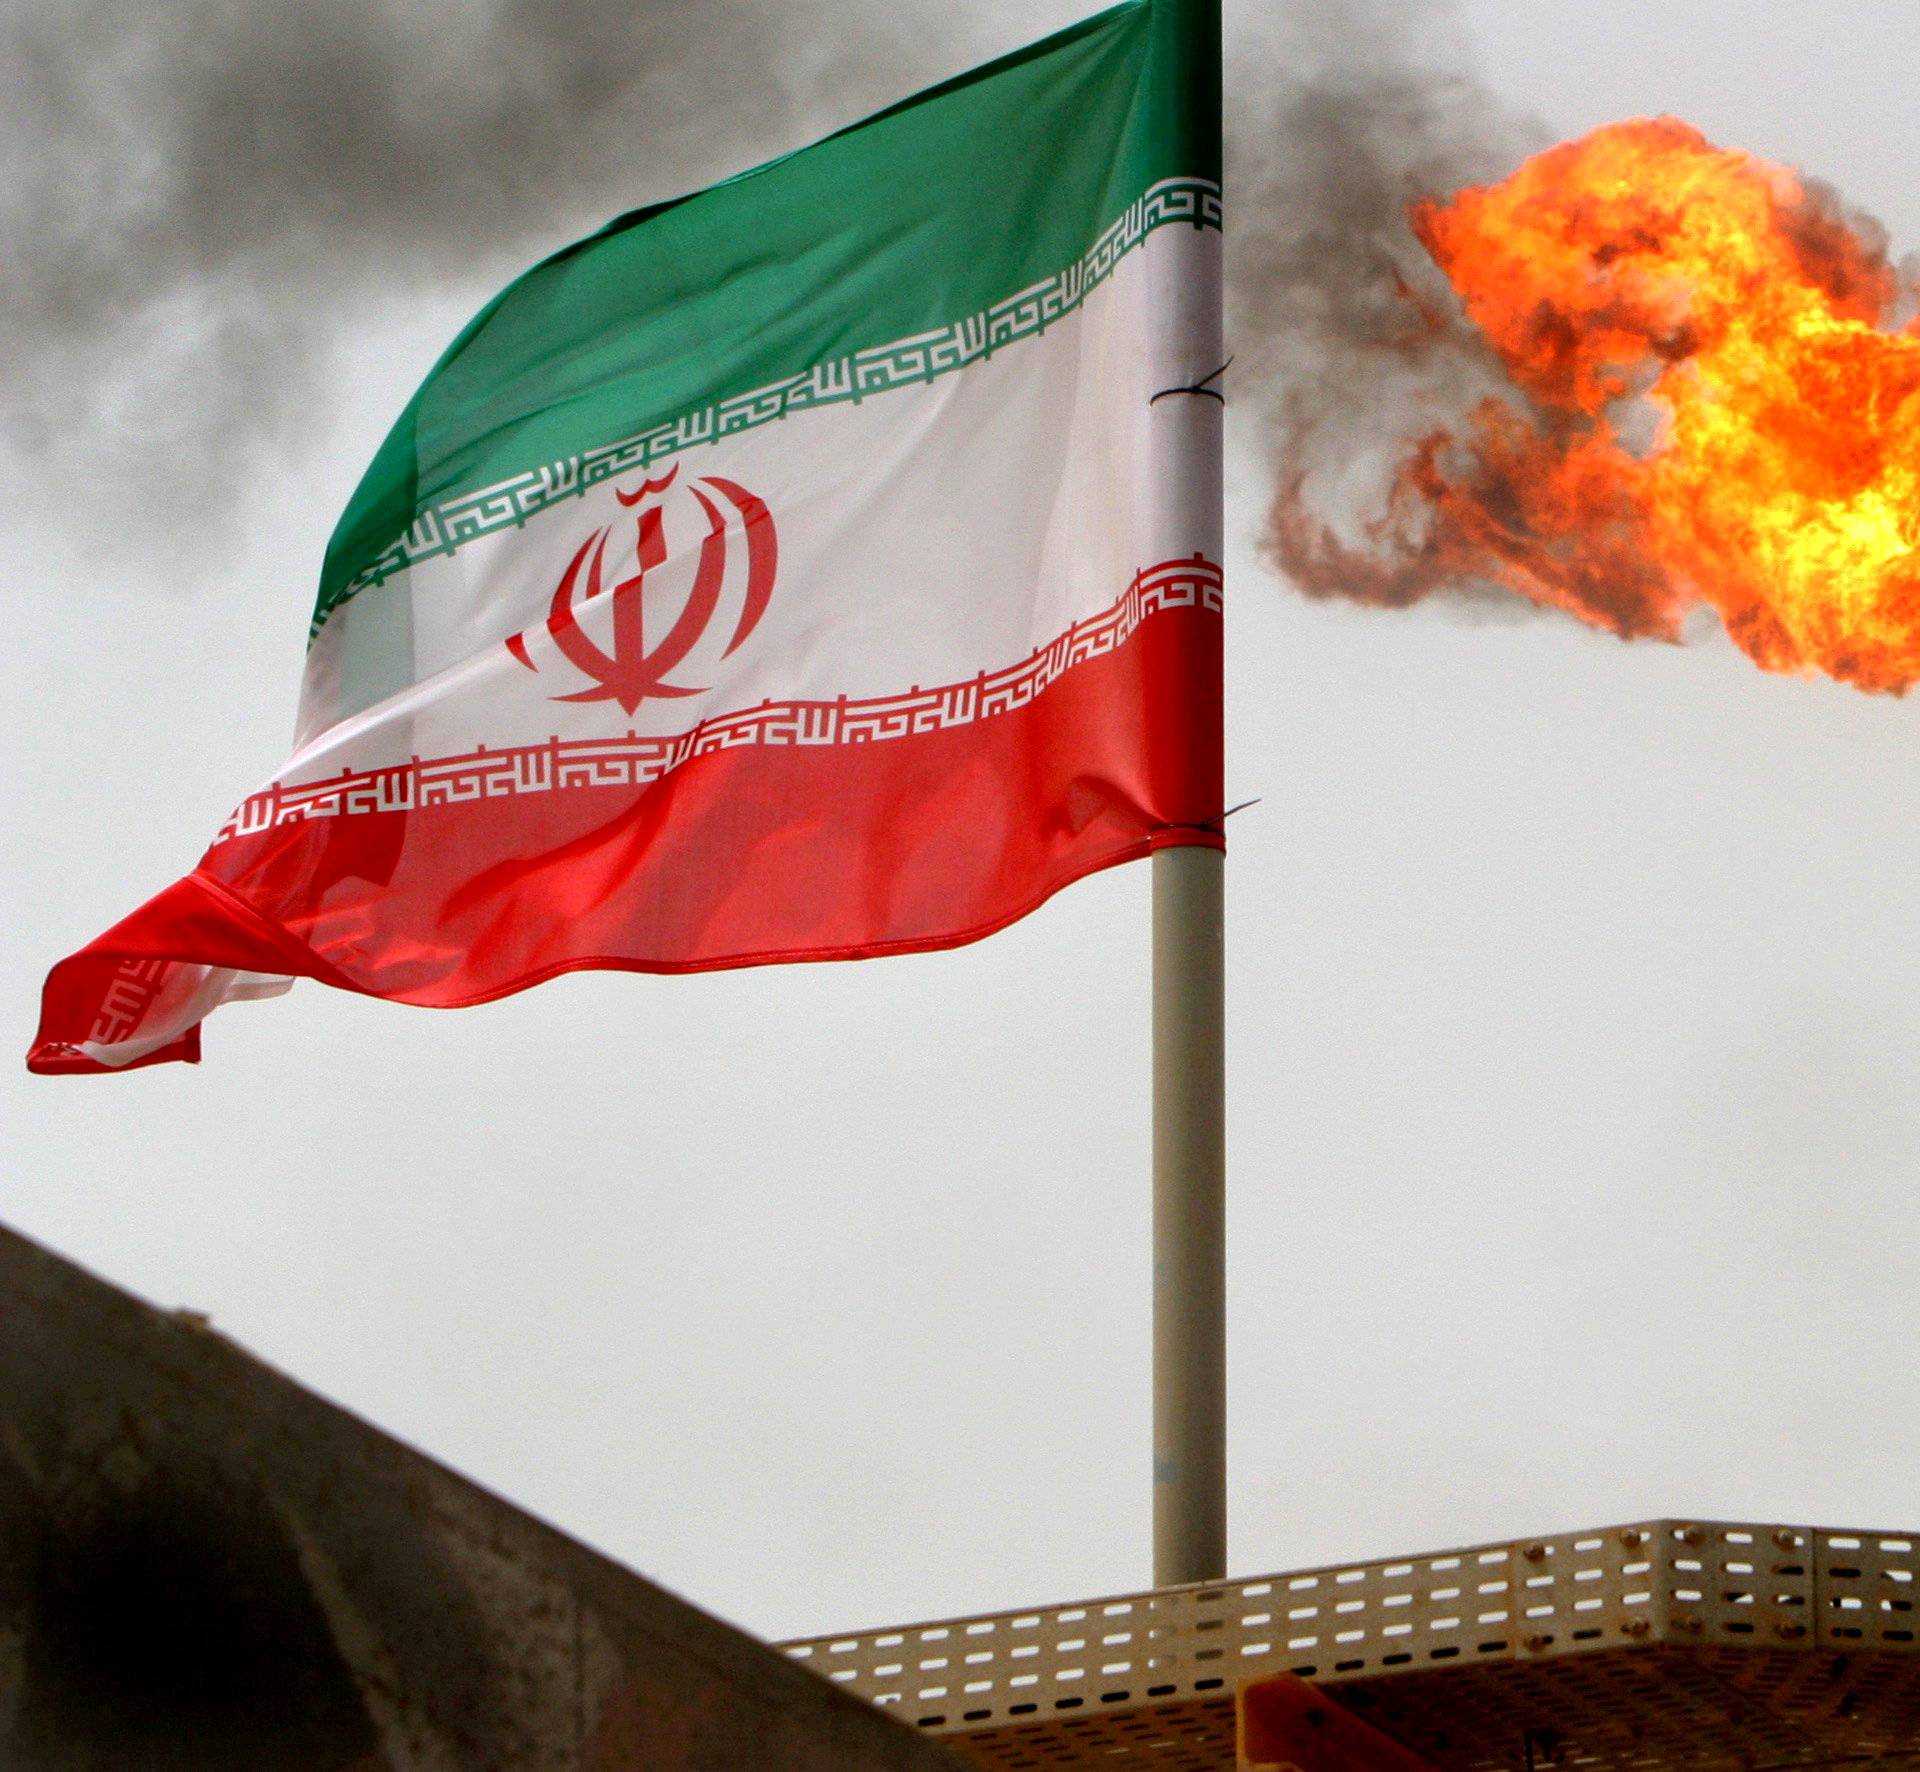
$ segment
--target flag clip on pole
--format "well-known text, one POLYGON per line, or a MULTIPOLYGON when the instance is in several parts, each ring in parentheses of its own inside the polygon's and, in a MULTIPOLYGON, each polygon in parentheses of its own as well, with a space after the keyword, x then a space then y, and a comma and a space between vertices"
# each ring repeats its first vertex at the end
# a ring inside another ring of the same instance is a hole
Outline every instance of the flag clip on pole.
MULTIPOLYGON (((1152 858, 1153 1263, 1153 1556, 1156 1587, 1221 1579, 1226 1573, 1224 855, 1218 847, 1182 843, 1157 849, 1152 858)), ((1173 357, 1189 369, 1176 396, 1155 403, 1156 467, 1169 516, 1209 559, 1223 558, 1222 279, 1218 252, 1188 261, 1190 272, 1161 294, 1173 357)), ((1218 0, 1160 0, 1184 41, 1182 106, 1188 130, 1218 165, 1220 40, 1218 0)), ((1196 719, 1221 720, 1218 653, 1205 665, 1214 680, 1196 685, 1190 703, 1196 719)), ((1201 735, 1219 756, 1219 731, 1201 735)))

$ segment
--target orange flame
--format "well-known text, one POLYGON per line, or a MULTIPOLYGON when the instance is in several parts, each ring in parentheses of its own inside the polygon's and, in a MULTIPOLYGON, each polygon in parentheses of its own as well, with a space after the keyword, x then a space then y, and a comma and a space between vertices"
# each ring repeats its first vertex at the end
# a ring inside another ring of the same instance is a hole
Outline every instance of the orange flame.
POLYGON ((1850 222, 1789 169, 1713 146, 1687 124, 1663 118, 1615 124, 1534 157, 1502 183, 1415 205, 1412 225, 1520 398, 1486 399, 1462 427, 1421 437, 1396 471, 1391 519, 1373 526, 1377 545, 1413 511, 1423 518, 1418 545, 1368 554, 1344 545, 1305 512, 1298 475, 1282 484, 1272 536, 1275 553, 1307 590, 1399 605, 1462 579, 1484 579, 1623 635, 1677 639, 1691 609, 1710 604, 1738 645, 1767 671, 1817 670, 1866 690, 1902 692, 1920 678, 1920 325, 1893 330, 1905 290, 1870 225, 1850 222))

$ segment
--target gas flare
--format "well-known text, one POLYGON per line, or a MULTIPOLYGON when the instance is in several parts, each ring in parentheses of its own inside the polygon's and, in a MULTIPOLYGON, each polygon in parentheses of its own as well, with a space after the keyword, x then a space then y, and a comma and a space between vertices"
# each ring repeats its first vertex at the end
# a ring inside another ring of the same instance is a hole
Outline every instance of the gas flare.
MULTIPOLYGON (((1766 671, 1822 673, 1865 690, 1901 693, 1920 678, 1920 328, 1911 316, 1915 291, 1890 262, 1881 233, 1788 168, 1715 146, 1687 124, 1668 118, 1614 124, 1533 157, 1504 181, 1413 205, 1412 228, 1452 287, 1478 346, 1495 358, 1508 386, 1465 416, 1399 445, 1386 507, 1355 546, 1308 509, 1301 468, 1283 471, 1269 541, 1279 563, 1307 592, 1400 606, 1441 588, 1486 581, 1619 634, 1676 640, 1696 607, 1714 608, 1734 641, 1766 671)), ((1409 327, 1431 344, 1459 326, 1409 296, 1409 327)))

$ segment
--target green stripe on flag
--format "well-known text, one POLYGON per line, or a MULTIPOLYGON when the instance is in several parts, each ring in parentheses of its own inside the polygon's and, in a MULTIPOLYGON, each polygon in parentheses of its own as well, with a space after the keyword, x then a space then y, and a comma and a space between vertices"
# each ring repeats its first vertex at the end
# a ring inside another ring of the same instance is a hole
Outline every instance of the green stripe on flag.
POLYGON ((948 326, 823 363, 765 385, 659 421, 637 432, 422 506, 408 529, 345 585, 336 604, 421 560, 451 553, 476 537, 520 525, 552 503, 578 495, 609 477, 638 470, 701 443, 737 434, 800 411, 866 399, 891 389, 929 382, 1033 335, 1072 312, 1154 228, 1174 224, 1217 229, 1221 224, 1219 192, 1211 182, 1167 179, 1136 199, 1079 260, 1054 275, 948 326))
POLYGON ((1051 38, 921 94, 819 143, 708 189, 627 215, 535 266, 487 305, 448 349, 401 415, 345 510, 327 551, 312 631, 347 598, 421 554, 438 553, 612 472, 697 439, 674 426, 727 423, 727 402, 754 395, 739 422, 763 422, 797 406, 857 396, 860 364, 870 364, 869 387, 894 386, 901 352, 935 334, 953 339, 941 367, 969 361, 970 327, 1050 281, 1072 304, 1155 224, 1217 222, 1220 166, 1217 0, 1131 0, 1051 38))

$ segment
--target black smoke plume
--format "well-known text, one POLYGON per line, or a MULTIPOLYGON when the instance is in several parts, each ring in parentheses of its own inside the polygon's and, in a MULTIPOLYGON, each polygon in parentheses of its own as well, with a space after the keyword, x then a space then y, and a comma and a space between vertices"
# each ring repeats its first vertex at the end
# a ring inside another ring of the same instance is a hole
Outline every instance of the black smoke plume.
MULTIPOLYGON (((1229 333, 1236 355, 1231 384, 1242 440, 1260 449, 1275 494, 1259 518, 1265 555, 1305 593, 1400 604, 1416 594, 1396 563, 1418 558, 1422 512, 1394 508, 1386 495, 1412 438, 1457 427, 1464 412, 1506 384, 1407 219, 1414 200, 1499 178, 1552 138, 1542 126, 1508 108, 1475 77, 1471 48, 1452 0, 1303 0, 1302 4, 1248 10, 1229 62, 1229 333)), ((1479 603, 1480 587, 1458 588, 1479 603)))
MULTIPOLYGON (((357 350, 412 297, 459 292, 477 302, 527 261, 627 208, 685 190, 802 142, 1070 16, 869 0, 435 0, 16 0, 0 30, 0 361, 0 445, 14 475, 64 500, 89 483, 109 483, 126 521, 202 536, 233 520, 262 460, 296 464, 328 438, 324 408, 338 350, 357 350)), ((1488 374, 1405 220, 1411 198, 1505 172, 1539 137, 1477 86, 1451 0, 1227 0, 1231 387, 1238 436, 1269 451, 1304 500, 1344 513, 1365 510, 1376 450, 1436 412, 1456 412, 1488 374)))
POLYGON ((295 459, 326 435, 315 419, 334 349, 394 311, 394 297, 458 290, 477 302, 525 263, 626 209, 692 188, 847 122, 966 62, 972 45, 953 9, 885 6, 854 0, 14 0, 0 33, 0 333, 0 446, 43 491, 110 479, 116 506, 195 528, 229 517, 258 458, 295 459))

